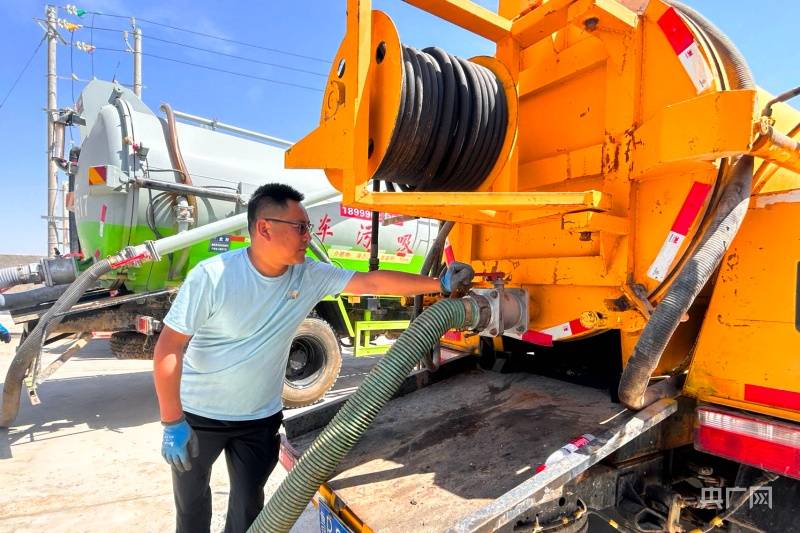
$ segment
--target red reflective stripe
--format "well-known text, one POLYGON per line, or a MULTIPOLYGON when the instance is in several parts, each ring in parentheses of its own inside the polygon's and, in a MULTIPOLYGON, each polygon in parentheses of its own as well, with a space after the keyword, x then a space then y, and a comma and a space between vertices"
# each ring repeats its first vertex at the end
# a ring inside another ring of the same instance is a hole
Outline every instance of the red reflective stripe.
POLYGON ((706 184, 694 182, 675 220, 671 230, 685 236, 688 234, 689 229, 703 205, 708 194, 711 188, 710 184, 706 184))
POLYGON ((100 215, 100 219, 101 223, 106 221, 107 211, 107 207, 106 203, 101 205, 100 215))
POLYGON ((574 319, 569 322, 569 324, 572 335, 575 335, 589 330, 591 328, 584 327, 581 323, 579 319, 574 319))
POLYGON ((674 8, 670 8, 658 19, 658 23, 676 54, 676 55, 681 53, 694 42, 693 35, 685 23, 680 17, 674 8))
POLYGON ((800 393, 755 385, 749 384, 745 384, 744 391, 744 400, 757 403, 800 411, 800 393))
POLYGON ((455 261, 455 258, 453 250, 451 246, 450 246, 448 242, 446 246, 444 249, 445 259, 447 264, 449 265, 455 261))
POLYGON ((521 335, 521 340, 529 343, 538 345, 543 346, 553 346, 553 339, 552 335, 546 334, 538 331, 532 330, 528 330, 521 335))
POLYGON ((148 257, 148 253, 142 253, 135 256, 121 261, 113 264, 110 266, 114 269, 116 269, 129 264, 139 261, 148 257))

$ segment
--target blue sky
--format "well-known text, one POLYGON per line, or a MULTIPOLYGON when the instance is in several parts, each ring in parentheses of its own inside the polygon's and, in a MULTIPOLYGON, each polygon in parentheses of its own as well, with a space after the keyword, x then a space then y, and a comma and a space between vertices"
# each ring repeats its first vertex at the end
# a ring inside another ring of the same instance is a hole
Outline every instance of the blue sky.
MULTIPOLYGON (((147 0, 70 0, 86 10, 134 16, 324 60, 320 62, 200 37, 141 22, 144 52, 319 89, 323 88, 328 65, 344 33, 345 0, 244 1, 174 0, 170 2, 147 0), (324 77, 240 61, 154 40, 150 36, 319 73, 324 77)), ((154 110, 163 101, 177 109, 291 140, 297 140, 317 125, 322 92, 214 72, 145 56, 143 60, 144 101, 154 110)), ((0 112, 0 253, 43 254, 46 246, 46 227, 41 217, 46 211, 45 120, 45 46, 44 45, 0 112)), ((722 0, 685 0, 727 33, 748 59, 758 84, 775 94, 800 83, 800 64, 791 51, 796 35, 795 22, 800 19, 800 3, 777 0, 754 2, 722 0)), ((456 55, 467 56, 491 53, 494 45, 396 0, 373 2, 374 7, 388 12, 396 22, 403 43, 419 47, 435 44, 456 55)), ((4 62, 0 74, 0 95, 2 99, 41 38, 43 32, 32 19, 44 16, 44 4, 33 0, 0 0, 0 16, 3 20, 0 44, 4 62)), ((58 74, 68 79, 72 71, 81 79, 116 77, 122 83, 131 83, 132 63, 130 54, 98 50, 90 55, 59 45, 58 50, 58 74)), ((94 45, 110 48, 125 48, 121 32, 98 30, 93 33, 94 45)), ((96 15, 93 24, 99 28, 129 29, 129 20, 96 15)), ((68 106, 72 100, 73 82, 65 79, 58 82, 59 106, 68 106)), ((93 37, 87 28, 76 32, 74 39, 87 42, 93 37)), ((84 83, 75 80, 74 93, 78 95, 84 83)), ((92 24, 91 14, 79 20, 85 25, 92 24)), ((494 8, 497 2, 484 0, 478 3, 494 8)), ((59 10, 60 16, 76 20, 59 10)))

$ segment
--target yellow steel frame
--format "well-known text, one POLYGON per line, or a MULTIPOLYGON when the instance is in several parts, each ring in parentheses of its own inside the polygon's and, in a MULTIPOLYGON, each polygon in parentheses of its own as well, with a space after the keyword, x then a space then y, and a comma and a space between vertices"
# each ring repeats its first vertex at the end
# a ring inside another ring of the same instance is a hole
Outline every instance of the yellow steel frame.
MULTIPOLYGON (((507 284, 526 288, 530 296, 529 328, 542 330, 584 315, 603 317, 595 327, 623 330, 623 358, 627 358, 649 316, 649 310, 660 301, 673 278, 651 279, 648 274, 693 184, 709 185, 711 191, 692 221, 670 267, 673 274, 698 243, 701 230, 707 226, 732 157, 750 153, 759 157, 753 192, 764 195, 800 190, 800 147, 794 138, 800 128, 796 114, 780 103, 771 119, 760 120, 757 114, 765 97, 756 90, 730 90, 725 70, 717 66, 718 53, 696 29, 691 27, 702 63, 710 71, 710 84, 697 88, 658 24, 671 8, 661 0, 548 0, 522 11, 520 0, 500 0, 497 14, 464 0, 409 0, 411 4, 496 43, 496 56, 471 58, 494 72, 505 88, 509 110, 508 130, 500 156, 482 186, 475 192, 395 193, 372 192, 367 186, 388 147, 396 121, 402 75, 400 39, 388 15, 372 10, 370 0, 347 0, 347 30, 329 75, 318 127, 286 152, 287 167, 324 168, 331 182, 343 193, 343 203, 367 209, 456 221, 450 240, 458 260, 469 262, 479 271, 503 271, 507 284), (626 298, 631 307, 620 310, 609 304, 626 298), (386 57, 379 64, 376 52, 383 45, 386 57)), ((700 398, 732 402, 742 400, 718 384, 720 361, 711 347, 730 340, 732 349, 738 346, 772 346, 782 355, 787 352, 762 334, 748 345, 729 329, 704 323, 705 307, 699 306, 674 337, 659 371, 666 371, 678 364, 692 349, 702 326, 689 389, 700 398)), ((730 309, 750 278, 723 281, 711 304, 711 310, 730 309)), ((758 232, 786 223, 782 215, 765 222, 749 214, 742 231, 749 236, 740 254, 752 253, 747 246, 758 246, 758 232)), ((776 243, 761 260, 776 261, 782 251, 776 243)), ((782 275, 769 283, 792 284, 782 275)), ((800 386, 794 381, 782 384, 796 391, 800 386)))
POLYGON ((780 404, 754 403, 745 398, 745 386, 757 386, 800 395, 800 334, 797 317, 800 294, 798 285, 800 270, 800 237, 783 226, 800 218, 800 190, 789 193, 774 193, 761 195, 753 199, 744 225, 723 259, 689 372, 684 392, 706 401, 747 409, 800 422, 800 411, 780 404))

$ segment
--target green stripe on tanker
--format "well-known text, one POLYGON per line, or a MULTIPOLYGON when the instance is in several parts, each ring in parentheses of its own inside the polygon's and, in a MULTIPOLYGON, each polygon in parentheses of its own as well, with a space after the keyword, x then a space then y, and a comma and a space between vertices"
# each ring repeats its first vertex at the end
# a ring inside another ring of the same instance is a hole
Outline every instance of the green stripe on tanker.
MULTIPOLYGON (((158 262, 147 263, 138 268, 127 269, 125 285, 128 289, 135 292, 146 292, 180 284, 187 272, 201 261, 228 249, 233 250, 249 245, 249 239, 242 241, 234 238, 225 243, 206 241, 196 244, 188 249, 188 258, 184 267, 174 280, 168 280, 170 262, 167 257, 158 262)), ((77 229, 85 246, 85 254, 102 258, 117 253, 125 230, 123 225, 105 223, 100 237, 100 223, 96 221, 82 221, 77 229)), ((346 248, 339 246, 324 246, 333 263, 342 268, 366 272, 369 268, 368 259, 370 255, 361 248, 346 248)), ((381 269, 415 273, 420 272, 424 257, 416 254, 399 255, 380 250, 381 269)), ((147 240, 156 238, 151 230, 145 226, 134 226, 131 231, 130 244, 139 244, 147 240)), ((118 280, 117 275, 111 273, 101 279, 109 286, 118 280)), ((158 227, 161 236, 169 236, 175 234, 175 228, 158 227)), ((313 254, 309 251, 308 256, 314 258, 313 254)))

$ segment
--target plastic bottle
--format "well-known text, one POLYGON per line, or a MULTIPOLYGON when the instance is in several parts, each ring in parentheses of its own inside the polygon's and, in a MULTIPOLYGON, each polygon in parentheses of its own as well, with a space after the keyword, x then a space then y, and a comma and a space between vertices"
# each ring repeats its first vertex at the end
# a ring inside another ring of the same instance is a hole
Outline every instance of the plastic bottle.
POLYGON ((551 465, 597 439, 594 435, 586 433, 571 440, 559 449, 548 456, 544 463, 536 467, 535 472, 538 473, 546 469, 547 465, 551 465))

